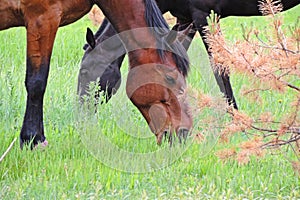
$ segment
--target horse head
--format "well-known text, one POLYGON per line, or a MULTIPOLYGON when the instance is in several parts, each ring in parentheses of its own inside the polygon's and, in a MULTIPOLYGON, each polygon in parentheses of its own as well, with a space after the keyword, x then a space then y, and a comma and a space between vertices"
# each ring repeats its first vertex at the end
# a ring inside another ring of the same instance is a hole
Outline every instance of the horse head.
POLYGON ((163 136, 169 135, 169 142, 172 143, 173 134, 175 131, 180 142, 185 140, 192 127, 192 118, 187 101, 186 88, 186 83, 185 78, 181 72, 176 68, 170 68, 170 65, 154 64, 146 64, 134 68, 129 71, 126 87, 126 91, 128 96, 135 106, 140 110, 147 122, 152 132, 155 134, 158 144, 161 144, 163 136))

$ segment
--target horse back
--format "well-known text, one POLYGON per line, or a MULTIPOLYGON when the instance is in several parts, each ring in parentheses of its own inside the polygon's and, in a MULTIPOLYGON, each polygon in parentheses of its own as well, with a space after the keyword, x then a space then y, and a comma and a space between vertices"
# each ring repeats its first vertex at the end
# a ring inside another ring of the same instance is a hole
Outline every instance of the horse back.
MULTIPOLYGON (((189 0, 191 10, 195 10, 200 11, 206 13, 210 13, 211 10, 213 10, 217 13, 223 18, 229 16, 258 16, 262 15, 259 9, 259 0, 189 0)), ((287 10, 300 4, 300 0, 281 0, 281 4, 283 5, 283 10, 287 10)))
POLYGON ((60 21, 59 25, 61 26, 69 24, 79 19, 83 16, 88 13, 91 8, 93 3, 89 0, 75 0, 77 1, 69 0, 0 0, 0 30, 6 29, 11 27, 24 26, 30 21, 41 20, 45 23, 53 18, 54 19, 59 19, 60 21))
MULTIPOLYGON (((260 1, 256 0, 246 0, 242 1, 238 0, 223 0, 225 1, 220 1, 219 5, 221 12, 221 17, 232 16, 258 16, 262 15, 261 10, 260 12, 259 7, 260 1)), ((300 0, 281 0, 280 3, 281 3, 283 7, 283 11, 287 10, 296 6, 300 4, 300 0)))

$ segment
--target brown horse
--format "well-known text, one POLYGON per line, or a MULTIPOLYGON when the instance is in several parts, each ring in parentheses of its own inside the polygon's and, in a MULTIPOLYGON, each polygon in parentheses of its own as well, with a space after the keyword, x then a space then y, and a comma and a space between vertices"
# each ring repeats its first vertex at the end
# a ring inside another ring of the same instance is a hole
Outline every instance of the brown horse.
MULTIPOLYGON (((125 45, 125 49, 134 49, 134 51, 129 52, 129 56, 131 68, 150 63, 155 63, 148 74, 158 75, 154 71, 158 68, 162 68, 160 75, 162 77, 170 75, 163 75, 165 68, 178 73, 171 73, 171 77, 173 86, 168 88, 163 84, 153 84, 139 82, 141 87, 135 88, 134 91, 129 89, 129 96, 132 101, 139 109, 145 117, 151 128, 156 135, 159 143, 164 130, 174 130, 181 135, 186 133, 191 127, 191 118, 186 112, 186 106, 181 97, 185 87, 184 78, 187 72, 188 64, 186 56, 182 50, 183 57, 177 56, 173 53, 162 50, 156 50, 155 44, 162 44, 166 42, 162 39, 161 30, 156 29, 152 31, 146 28, 135 31, 128 30, 144 27, 157 27, 162 26, 163 28, 167 25, 158 14, 160 12, 155 3, 151 0, 75 0, 77 1, 65 0, 1 0, 0 5, 0 30, 6 29, 11 27, 22 26, 26 26, 27 46, 26 77, 25 83, 27 94, 26 110, 20 136, 20 144, 22 149, 24 144, 31 144, 31 148, 40 143, 47 144, 46 138, 44 134, 43 115, 43 99, 46 87, 52 50, 57 30, 61 26, 69 24, 77 20, 86 14, 91 8, 93 4, 97 4, 118 32, 128 31, 130 34, 124 34, 120 36, 125 45), (180 94, 172 89, 180 88, 180 94), (139 48, 145 44, 148 48, 139 48), (159 112, 156 112, 156 108, 160 108, 159 112), (158 120, 162 117, 165 120, 158 120), (160 35, 155 32, 160 32, 160 35)), ((173 43, 170 45, 165 45, 177 49, 181 49, 181 45, 177 43, 173 43)), ((132 81, 136 79, 136 74, 132 73, 129 80, 132 81)), ((138 78, 145 76, 143 72, 138 78)), ((131 84, 130 88, 134 88, 131 84)))

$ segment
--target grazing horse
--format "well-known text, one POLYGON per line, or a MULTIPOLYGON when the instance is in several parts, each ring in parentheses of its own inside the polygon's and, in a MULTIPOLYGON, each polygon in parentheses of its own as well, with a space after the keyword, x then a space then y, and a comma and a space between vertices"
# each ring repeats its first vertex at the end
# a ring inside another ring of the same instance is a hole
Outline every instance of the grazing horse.
MULTIPOLYGON (((101 44, 104 38, 109 37, 114 34, 114 29, 107 20, 105 20, 93 38, 90 31, 87 34, 87 45, 84 46, 85 52, 84 56, 82 60, 80 72, 78 78, 78 93, 81 97, 86 94, 86 86, 92 81, 96 81, 97 78, 100 78, 100 90, 105 90, 107 94, 107 98, 108 100, 118 87, 120 80, 120 67, 125 56, 119 53, 117 59, 114 56, 116 52, 125 52, 121 42, 115 41, 112 50, 108 48, 102 48, 101 44), (87 55, 92 52, 99 55, 98 57, 88 57, 87 55), (96 59, 93 64, 87 59, 96 59), (86 49, 88 45, 92 47, 90 49, 86 49)), ((191 23, 193 23, 193 30, 188 35, 191 39, 184 40, 183 44, 187 50, 197 30, 203 39, 205 34, 203 28, 203 27, 207 25, 207 18, 212 10, 222 18, 229 16, 257 16, 261 14, 258 8, 259 0, 175 0, 156 0, 157 3, 162 13, 169 11, 173 16, 177 17, 178 24, 173 27, 173 30, 183 30, 191 23)), ((230 82, 229 75, 222 73, 214 72, 215 77, 221 91, 232 105, 237 109, 237 105, 235 100, 230 82)), ((287 10, 299 4, 300 0, 282 0, 283 10, 287 10)), ((204 39, 203 41, 209 55, 208 45, 204 39)))
POLYGON ((121 37, 126 49, 136 49, 129 53, 130 64, 132 69, 141 65, 145 65, 150 63, 152 71, 147 69, 149 74, 157 77, 157 72, 160 72, 160 79, 166 79, 165 76, 171 76, 173 85, 169 87, 164 87, 164 84, 158 85, 146 83, 142 81, 144 76, 141 70, 137 70, 139 77, 132 73, 129 80, 133 81, 138 78, 142 79, 139 81, 140 87, 136 89, 134 83, 129 83, 129 96, 133 103, 141 110, 152 130, 156 134, 159 144, 159 139, 164 132, 169 128, 176 131, 180 135, 184 135, 191 127, 191 117, 185 111, 187 107, 178 93, 185 89, 185 78, 188 68, 188 62, 186 54, 181 50, 183 57, 179 56, 167 51, 155 49, 155 44, 164 44, 172 48, 179 50, 183 47, 178 43, 167 44, 161 32, 163 32, 156 29, 152 31, 146 28, 142 29, 139 32, 129 31, 137 28, 161 26, 166 34, 166 23, 160 15, 157 5, 151 0, 78 0, 74 1, 68 0, 0 0, 0 30, 6 29, 11 27, 22 26, 26 26, 27 46, 26 75, 25 82, 27 93, 26 109, 20 135, 20 145, 22 149, 24 144, 31 144, 31 148, 40 143, 46 145, 47 143, 44 133, 43 116, 43 99, 46 87, 49 70, 51 54, 56 33, 59 27, 74 22, 86 14, 94 4, 98 5, 105 15, 113 25, 117 32, 128 32, 130 33, 121 37), (157 87, 157 94, 152 94, 147 91, 153 86, 157 87), (154 48, 138 48, 142 44, 154 48), (163 115, 163 121, 156 121, 153 119, 161 118, 160 115, 163 115), (159 113, 155 110, 158 106, 160 108, 159 113), (172 71, 165 74, 166 69, 172 71), (180 88, 179 92, 174 90, 180 88))

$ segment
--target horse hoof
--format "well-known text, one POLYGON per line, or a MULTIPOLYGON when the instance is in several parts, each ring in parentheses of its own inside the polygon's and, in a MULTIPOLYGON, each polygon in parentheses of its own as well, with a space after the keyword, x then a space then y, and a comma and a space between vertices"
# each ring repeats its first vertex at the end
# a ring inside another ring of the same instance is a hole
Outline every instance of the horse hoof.
POLYGON ((48 141, 46 140, 43 141, 45 142, 41 142, 35 145, 34 148, 35 149, 45 149, 48 145, 48 141))

